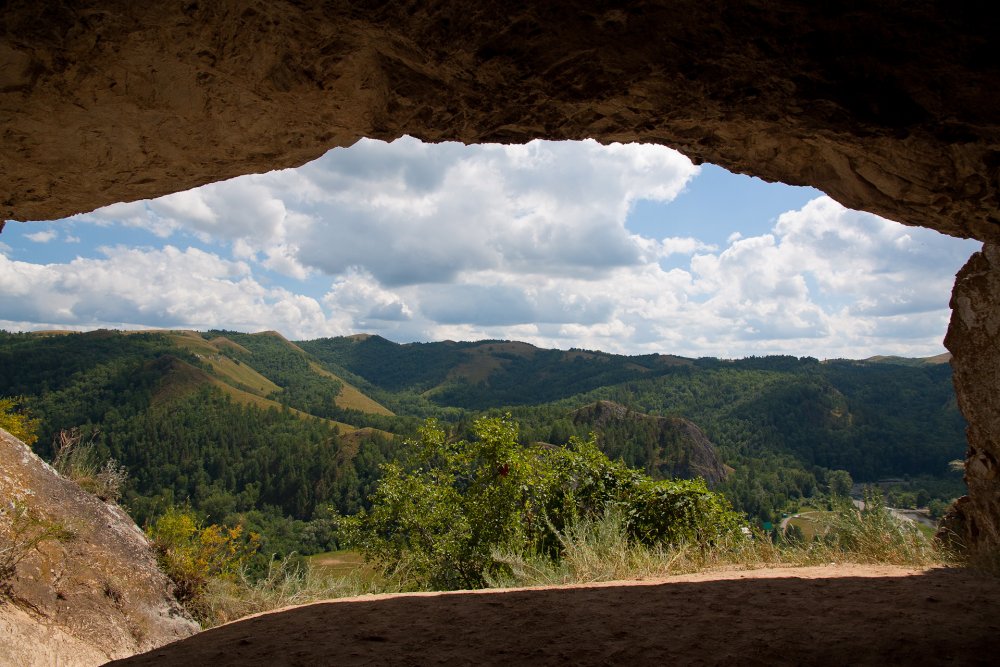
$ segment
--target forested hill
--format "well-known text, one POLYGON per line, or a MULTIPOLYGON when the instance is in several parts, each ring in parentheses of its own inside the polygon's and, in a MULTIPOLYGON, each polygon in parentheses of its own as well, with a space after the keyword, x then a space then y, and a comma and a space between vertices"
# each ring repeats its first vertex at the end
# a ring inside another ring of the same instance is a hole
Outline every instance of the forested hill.
MULTIPOLYGON (((582 429, 599 435, 602 449, 613 459, 622 459, 629 467, 644 468, 646 473, 655 478, 703 478, 712 488, 724 480, 733 471, 724 465, 714 445, 695 424, 684 418, 647 415, 610 401, 598 401, 572 412, 571 418, 578 431, 582 429)), ((563 440, 564 436, 553 430, 554 439, 563 440)))
POLYGON ((656 476, 713 475, 738 508, 767 521, 793 501, 824 490, 828 470, 845 469, 858 481, 910 477, 942 500, 959 494, 960 475, 949 472, 948 462, 963 456, 965 427, 956 407, 949 365, 943 359, 917 360, 888 357, 859 361, 767 356, 730 361, 661 355, 627 356, 580 350, 547 350, 512 341, 449 342, 399 345, 373 335, 291 342, 273 332, 248 334, 225 331, 97 332, 82 334, 0 334, 0 396, 21 395, 42 421, 38 452, 51 458, 50 442, 60 430, 78 427, 96 443, 98 457, 113 457, 131 471, 125 501, 140 523, 172 503, 187 503, 213 521, 242 521, 284 536, 266 548, 309 550, 329 545, 328 507, 350 513, 362 505, 379 474, 379 464, 393 458, 425 417, 437 417, 458 437, 466 436, 477 414, 512 412, 521 426, 521 442, 561 443, 594 430, 604 451, 656 476), (614 401, 614 419, 592 406, 614 401))
POLYGON ((675 368, 692 365, 693 360, 670 355, 623 356, 594 351, 541 349, 526 343, 511 341, 446 342, 398 344, 377 336, 352 336, 297 342, 302 348, 331 366, 341 368, 362 378, 374 388, 396 394, 420 395, 436 405, 478 410, 494 407, 544 403, 580 394, 597 388, 661 374, 675 368))
POLYGON ((186 331, 124 333, 100 331, 83 334, 0 334, 0 396, 20 395, 41 422, 37 452, 51 460, 54 437, 61 431, 77 428, 82 442, 94 444, 86 466, 97 467, 111 457, 130 472, 122 501, 140 525, 174 504, 187 504, 213 522, 242 523, 267 537, 263 548, 276 552, 325 550, 331 546, 330 507, 349 514, 359 508, 377 479, 380 464, 394 457, 397 439, 390 431, 418 420, 401 420, 277 334, 201 333, 186 331))

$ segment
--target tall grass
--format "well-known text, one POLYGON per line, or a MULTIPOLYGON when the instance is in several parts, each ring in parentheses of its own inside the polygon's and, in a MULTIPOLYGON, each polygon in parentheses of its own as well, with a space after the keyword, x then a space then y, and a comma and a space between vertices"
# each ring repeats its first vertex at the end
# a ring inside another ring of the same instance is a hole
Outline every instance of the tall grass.
MULTIPOLYGON (((761 531, 732 533, 709 545, 686 544, 646 546, 629 539, 626 519, 621 510, 609 508, 602 517, 578 519, 557 532, 560 550, 559 558, 499 550, 491 555, 506 567, 485 577, 489 586, 501 588, 543 585, 549 586, 630 579, 648 579, 715 569, 751 569, 765 567, 789 567, 838 563, 881 564, 920 566, 955 562, 953 557, 939 548, 910 523, 894 518, 876 493, 867 499, 864 510, 845 503, 839 507, 826 536, 809 542, 773 542, 770 535, 761 531)), ((391 593, 418 588, 404 576, 390 581, 357 574, 334 576, 291 557, 273 562, 265 576, 253 578, 244 567, 234 577, 212 579, 199 602, 198 617, 206 628, 250 615, 289 606, 370 593, 391 593)))
POLYGON ((53 448, 56 453, 51 465, 62 476, 76 482, 80 487, 107 502, 118 502, 128 477, 127 469, 111 458, 101 463, 97 458, 95 442, 97 432, 91 433, 86 441, 80 429, 76 427, 60 431, 53 440, 53 448))
POLYGON ((807 566, 833 563, 886 564, 908 566, 922 566, 953 562, 953 557, 923 536, 915 526, 892 516, 879 497, 872 496, 863 510, 847 504, 839 508, 830 532, 825 538, 808 542, 773 542, 769 535, 760 531, 729 534, 710 546, 690 544, 647 546, 628 540, 625 519, 620 513, 610 508, 602 518, 578 520, 559 533, 561 552, 556 560, 544 555, 527 555, 509 551, 495 551, 493 557, 506 566, 506 573, 492 576, 487 583, 499 587, 569 584, 628 579, 645 579, 715 569, 807 566))
POLYGON ((261 577, 252 577, 246 568, 241 568, 233 578, 214 578, 209 581, 206 590, 199 600, 199 620, 205 628, 237 620, 243 617, 286 607, 345 597, 351 597, 371 593, 384 593, 399 592, 400 588, 390 582, 376 582, 359 574, 343 576, 332 576, 292 556, 271 562, 266 574, 261 577))
POLYGON ((873 491, 865 493, 864 508, 859 508, 850 503, 839 507, 832 527, 830 548, 852 562, 878 564, 907 565, 925 565, 953 560, 954 556, 924 536, 912 522, 897 519, 886 507, 881 492, 873 491))

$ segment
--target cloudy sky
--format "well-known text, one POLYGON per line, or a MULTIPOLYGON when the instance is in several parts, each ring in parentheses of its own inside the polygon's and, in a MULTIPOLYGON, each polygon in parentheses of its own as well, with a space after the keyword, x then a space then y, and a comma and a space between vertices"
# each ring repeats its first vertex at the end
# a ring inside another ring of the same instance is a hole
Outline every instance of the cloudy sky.
POLYGON ((390 144, 364 139, 349 149, 336 149, 302 168, 244 177, 148 201, 124 203, 56 222, 9 223, 0 237, 0 328, 9 330, 121 328, 276 329, 294 340, 369 331, 396 341, 517 339, 548 347, 726 357, 776 353, 860 358, 876 354, 923 356, 941 353, 953 275, 979 245, 846 209, 816 190, 767 183, 707 165, 698 168, 677 152, 657 146, 535 142, 523 146, 426 144, 406 137, 390 144))

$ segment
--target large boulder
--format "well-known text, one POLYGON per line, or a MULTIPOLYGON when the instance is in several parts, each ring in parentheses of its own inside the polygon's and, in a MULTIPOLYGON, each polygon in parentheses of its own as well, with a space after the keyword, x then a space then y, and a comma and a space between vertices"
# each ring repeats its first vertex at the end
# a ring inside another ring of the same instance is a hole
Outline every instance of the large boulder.
POLYGON ((12 548, 21 559, 0 585, 0 666, 23 667, 31 665, 95 665, 151 649, 195 633, 200 629, 173 597, 172 584, 159 569, 146 536, 119 506, 103 501, 58 474, 20 441, 0 428, 0 550, 9 555, 12 548), (48 529, 48 536, 32 547, 30 538, 48 529))

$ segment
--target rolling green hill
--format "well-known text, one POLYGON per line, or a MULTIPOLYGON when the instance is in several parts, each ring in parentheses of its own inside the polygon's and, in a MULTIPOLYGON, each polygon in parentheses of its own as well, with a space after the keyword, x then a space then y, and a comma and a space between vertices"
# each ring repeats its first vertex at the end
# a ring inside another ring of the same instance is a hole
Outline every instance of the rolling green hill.
POLYGON ((304 535, 327 532, 310 523, 327 514, 329 505, 348 513, 357 511, 379 474, 378 465, 392 457, 398 438, 388 431, 333 419, 345 410, 336 404, 347 388, 354 403, 350 415, 389 418, 386 410, 334 376, 293 344, 270 335, 247 336, 239 341, 220 334, 179 331, 127 333, 101 331, 82 334, 0 334, 0 395, 24 395, 42 422, 38 452, 51 458, 53 437, 61 430, 79 427, 85 439, 94 441, 93 465, 113 457, 130 471, 124 503, 140 524, 174 503, 187 503, 213 521, 244 521, 272 539, 264 546, 281 552, 331 548, 330 539, 309 541, 304 535))
POLYGON ((770 521, 792 503, 824 491, 828 472, 842 468, 862 483, 888 477, 906 479, 909 491, 942 500, 961 494, 961 482, 947 464, 965 451, 964 423, 956 407, 949 366, 942 358, 920 360, 880 357, 859 361, 757 356, 742 360, 690 359, 668 355, 623 356, 583 350, 548 350, 512 341, 447 342, 400 345, 374 335, 291 342, 275 332, 188 331, 124 332, 0 334, 0 395, 24 395, 43 423, 37 451, 49 457, 54 434, 77 426, 94 439, 98 458, 114 457, 131 471, 126 504, 141 523, 172 503, 189 503, 213 521, 243 521, 270 536, 270 549, 305 553, 331 546, 329 506, 347 514, 362 506, 379 475, 379 464, 396 457, 402 438, 412 435, 424 416, 438 416, 457 437, 467 437, 472 419, 480 414, 510 411, 521 424, 521 441, 556 443, 594 431, 604 452, 659 477, 701 475, 713 481, 743 512, 770 521))
POLYGON ((625 356, 582 350, 563 351, 538 348, 525 343, 506 341, 452 342, 397 344, 377 336, 352 336, 298 342, 303 349, 331 366, 342 368, 358 376, 377 389, 398 394, 418 394, 435 406, 479 410, 492 407, 537 404, 577 395, 597 388, 664 373, 676 368, 691 365, 694 361, 670 355, 625 356))

